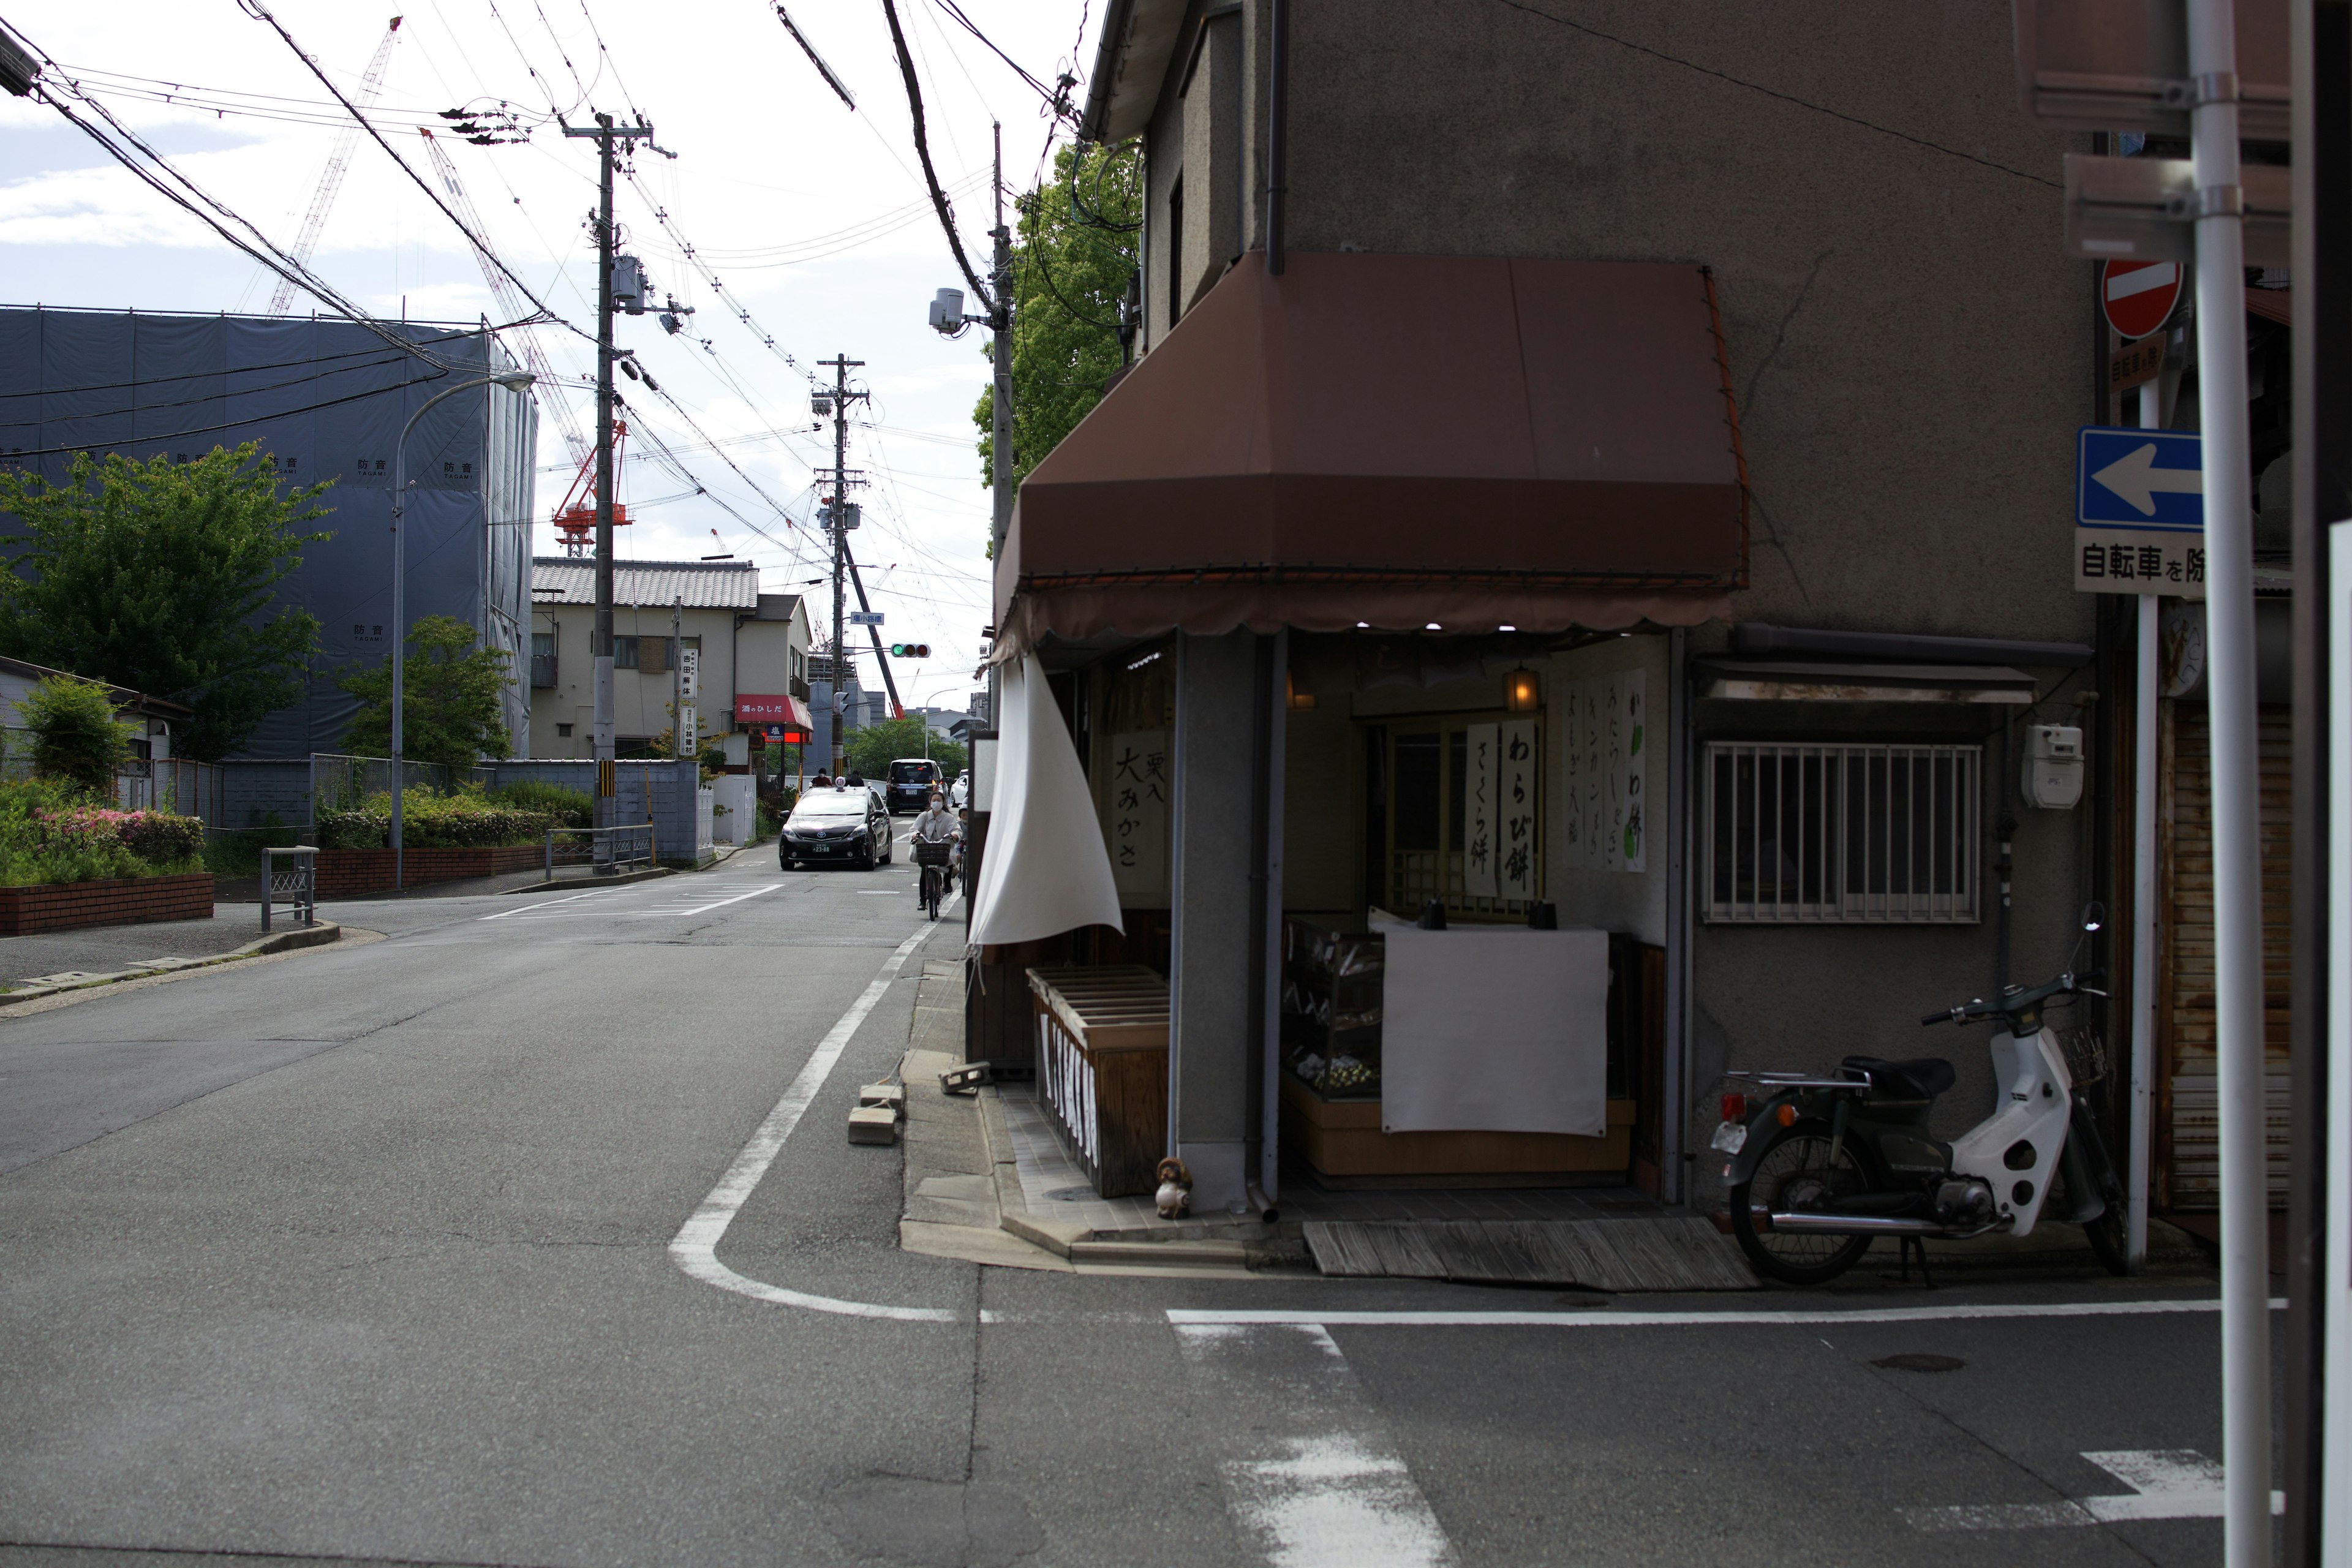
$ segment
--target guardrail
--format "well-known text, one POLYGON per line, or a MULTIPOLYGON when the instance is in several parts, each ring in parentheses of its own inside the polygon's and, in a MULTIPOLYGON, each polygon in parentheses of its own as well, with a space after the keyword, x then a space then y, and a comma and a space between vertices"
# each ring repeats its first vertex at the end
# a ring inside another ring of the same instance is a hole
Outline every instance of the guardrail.
POLYGON ((262 850, 260 929, 266 934, 271 930, 273 907, 279 893, 287 893, 292 912, 305 927, 316 924, 316 848, 311 847, 266 847, 262 850), (280 860, 289 863, 280 868, 280 860))
POLYGON ((556 865, 593 865, 600 874, 635 866, 653 867, 656 863, 655 826, 650 823, 600 828, 548 830, 546 839, 545 881, 552 882, 556 865))

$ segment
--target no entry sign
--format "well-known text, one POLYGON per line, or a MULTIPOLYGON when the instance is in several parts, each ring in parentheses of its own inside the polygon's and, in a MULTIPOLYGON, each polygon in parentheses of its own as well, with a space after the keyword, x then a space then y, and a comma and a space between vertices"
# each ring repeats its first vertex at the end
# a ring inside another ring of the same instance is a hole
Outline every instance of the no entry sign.
POLYGON ((2141 338, 2159 329, 2172 313, 2180 294, 2182 268, 2176 262, 2109 261, 2102 264, 2101 302, 2107 322, 2126 340, 2141 338))

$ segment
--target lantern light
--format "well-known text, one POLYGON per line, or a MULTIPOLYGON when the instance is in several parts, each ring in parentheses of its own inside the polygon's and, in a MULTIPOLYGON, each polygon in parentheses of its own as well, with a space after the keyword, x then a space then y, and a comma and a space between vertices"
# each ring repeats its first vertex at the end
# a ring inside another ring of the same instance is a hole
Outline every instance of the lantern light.
POLYGON ((1536 672, 1522 667, 1512 670, 1505 678, 1506 710, 1515 713, 1534 712, 1540 707, 1539 683, 1536 672))

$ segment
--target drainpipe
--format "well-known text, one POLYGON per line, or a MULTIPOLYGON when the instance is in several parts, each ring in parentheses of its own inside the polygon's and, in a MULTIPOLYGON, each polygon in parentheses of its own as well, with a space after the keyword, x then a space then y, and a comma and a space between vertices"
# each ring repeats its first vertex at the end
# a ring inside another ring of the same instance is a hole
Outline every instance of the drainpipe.
POLYGON ((1285 270, 1286 243, 1287 59, 1289 19, 1287 0, 1270 0, 1270 26, 1268 170, 1266 220, 1267 272, 1279 277, 1285 270))

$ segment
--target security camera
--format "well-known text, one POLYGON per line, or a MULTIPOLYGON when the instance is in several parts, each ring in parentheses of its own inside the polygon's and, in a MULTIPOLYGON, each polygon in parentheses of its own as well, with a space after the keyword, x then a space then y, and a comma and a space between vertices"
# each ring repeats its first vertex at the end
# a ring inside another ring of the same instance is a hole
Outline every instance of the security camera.
POLYGON ((951 336, 961 331, 963 326, 963 294, 961 289, 942 289, 936 292, 929 307, 929 323, 934 331, 951 336))

